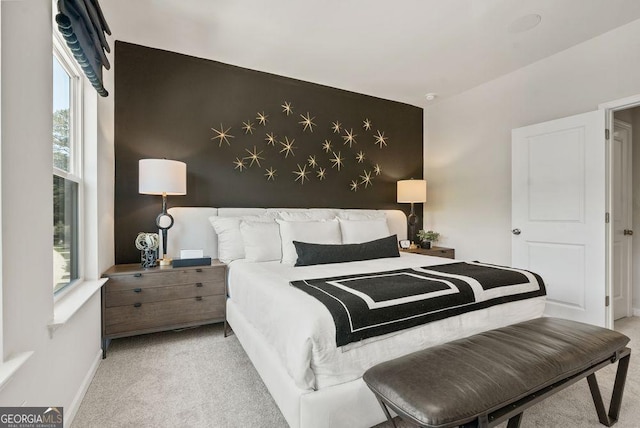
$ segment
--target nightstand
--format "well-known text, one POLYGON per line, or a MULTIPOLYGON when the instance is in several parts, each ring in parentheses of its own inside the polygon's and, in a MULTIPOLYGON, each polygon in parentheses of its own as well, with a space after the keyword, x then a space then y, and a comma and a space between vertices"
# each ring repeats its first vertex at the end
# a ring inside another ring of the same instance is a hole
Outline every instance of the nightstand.
POLYGON ((428 249, 421 248, 413 249, 404 249, 400 251, 419 254, 439 257, 455 259, 455 249, 442 247, 437 247, 433 246, 428 249))
POLYGON ((113 266, 102 275, 109 280, 102 288, 102 334, 103 358, 112 339, 167 330, 189 327, 226 321, 226 265, 214 259, 211 265, 175 268, 171 267, 159 267, 144 269, 138 264, 125 264, 113 266))

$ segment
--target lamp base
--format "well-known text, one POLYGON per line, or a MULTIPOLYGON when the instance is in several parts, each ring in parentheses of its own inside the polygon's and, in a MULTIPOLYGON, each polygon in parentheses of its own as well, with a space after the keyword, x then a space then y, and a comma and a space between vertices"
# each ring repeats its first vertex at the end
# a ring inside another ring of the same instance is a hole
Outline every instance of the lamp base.
POLYGON ((158 260, 159 266, 163 267, 164 266, 171 266, 172 262, 172 258, 165 257, 163 258, 158 260))
POLYGON ((419 220, 418 216, 414 213, 413 202, 411 205, 411 212, 407 218, 408 228, 408 239, 413 242, 417 240, 417 232, 416 227, 419 221, 419 220))

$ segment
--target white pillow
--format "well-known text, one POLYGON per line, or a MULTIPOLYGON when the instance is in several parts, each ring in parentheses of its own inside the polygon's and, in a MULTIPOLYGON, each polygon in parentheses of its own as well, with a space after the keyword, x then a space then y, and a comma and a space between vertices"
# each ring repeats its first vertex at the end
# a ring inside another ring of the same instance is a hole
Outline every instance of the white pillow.
POLYGON ((245 258, 244 246, 241 233, 239 228, 241 219, 240 217, 228 217, 210 216, 209 220, 218 237, 218 259, 224 263, 228 263, 234 260, 245 258))
POLYGON ((386 219, 386 214, 384 211, 366 210, 341 210, 338 214, 338 218, 349 220, 365 220, 382 219, 386 219))
POLYGON ((244 219, 253 221, 274 222, 274 216, 268 214, 261 216, 230 217, 212 216, 208 218, 218 237, 218 259, 224 263, 228 263, 234 260, 245 258, 245 252, 243 239, 240 230, 240 222, 244 219))
POLYGON ((280 211, 278 214, 282 220, 291 221, 307 221, 330 220, 335 219, 336 215, 334 211, 328 210, 317 209, 319 210, 292 211, 291 212, 285 211, 280 211))
POLYGON ((340 226, 337 220, 319 221, 289 221, 277 219, 279 225, 282 244, 282 263, 291 264, 295 264, 297 260, 297 253, 293 241, 322 244, 342 244, 340 226))
POLYGON ((362 220, 347 220, 339 218, 339 221, 343 244, 355 244, 372 241, 378 239, 390 236, 390 232, 387 223, 386 219, 362 220))
POLYGON ((259 262, 277 260, 281 260, 282 256, 280 232, 279 225, 275 221, 271 222, 259 222, 243 220, 240 223, 240 230, 242 237, 246 259, 253 262, 259 262))

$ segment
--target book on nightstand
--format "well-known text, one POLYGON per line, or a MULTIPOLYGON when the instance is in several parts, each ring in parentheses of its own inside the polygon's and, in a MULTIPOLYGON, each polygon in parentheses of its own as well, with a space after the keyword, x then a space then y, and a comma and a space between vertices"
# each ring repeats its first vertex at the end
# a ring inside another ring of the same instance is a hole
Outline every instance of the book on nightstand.
POLYGON ((211 265, 211 261, 212 261, 211 257, 199 257, 197 258, 174 258, 172 262, 173 267, 179 267, 200 266, 206 266, 211 265))

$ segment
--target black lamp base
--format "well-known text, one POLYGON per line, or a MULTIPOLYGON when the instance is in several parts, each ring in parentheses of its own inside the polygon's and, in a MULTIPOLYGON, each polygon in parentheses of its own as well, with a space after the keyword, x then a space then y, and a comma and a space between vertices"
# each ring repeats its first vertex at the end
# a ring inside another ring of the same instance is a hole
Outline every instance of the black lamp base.
POLYGON ((415 242, 417 238, 417 231, 416 229, 419 221, 419 217, 415 214, 414 209, 414 203, 411 203, 411 212, 407 218, 408 228, 408 239, 413 242, 415 242))
POLYGON ((174 223, 174 219, 167 211, 167 199, 166 194, 163 194, 162 208, 162 212, 157 216, 156 221, 156 226, 160 229, 162 236, 162 241, 163 257, 160 262, 161 265, 165 265, 171 262, 171 260, 167 258, 167 231, 172 227, 174 223), (166 263, 162 263, 163 260, 166 263))

